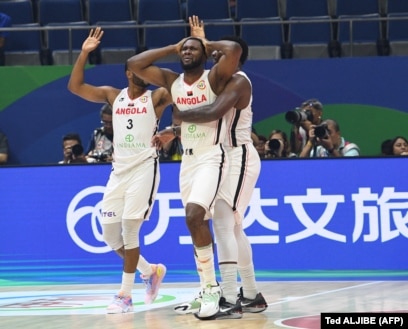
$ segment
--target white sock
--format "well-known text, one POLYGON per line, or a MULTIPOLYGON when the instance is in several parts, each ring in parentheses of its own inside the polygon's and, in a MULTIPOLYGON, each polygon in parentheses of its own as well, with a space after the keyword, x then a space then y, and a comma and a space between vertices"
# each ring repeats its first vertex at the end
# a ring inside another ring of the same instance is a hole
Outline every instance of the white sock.
POLYGON ((254 299, 256 296, 258 292, 255 279, 254 272, 253 264, 251 262, 251 264, 244 267, 239 267, 238 265, 238 270, 241 278, 244 296, 245 298, 254 299))
POLYGON ((198 275, 199 277, 201 290, 205 288, 205 284, 203 274, 202 267, 201 269, 200 262, 198 260, 197 256, 194 252, 194 258, 197 270, 198 275))
POLYGON ((137 266, 138 271, 145 277, 150 277, 153 273, 152 265, 141 255, 140 254, 137 266))
POLYGON ((214 286, 218 285, 215 275, 214 260, 214 255, 213 251, 212 244, 209 245, 204 247, 198 247, 200 248, 195 247, 199 266, 202 270, 203 280, 205 286, 210 285, 214 286))
POLYGON ((130 296, 132 295, 132 291, 134 284, 135 277, 135 273, 127 273, 123 272, 122 275, 122 282, 120 291, 123 296, 130 296))
POLYGON ((235 304, 237 299, 237 265, 235 264, 220 264, 219 266, 222 282, 221 287, 222 285, 222 295, 226 300, 226 301, 230 303, 235 304))

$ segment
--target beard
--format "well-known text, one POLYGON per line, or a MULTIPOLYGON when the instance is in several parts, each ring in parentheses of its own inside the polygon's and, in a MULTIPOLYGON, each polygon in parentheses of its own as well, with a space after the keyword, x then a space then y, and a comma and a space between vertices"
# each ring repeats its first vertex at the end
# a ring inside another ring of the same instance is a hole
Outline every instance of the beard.
POLYGON ((143 88, 147 88, 150 84, 145 82, 141 79, 139 78, 134 74, 133 75, 132 82, 136 85, 143 88))
POLYGON ((180 61, 181 66, 184 71, 186 71, 198 68, 199 67, 202 65, 202 58, 200 58, 200 60, 191 61, 190 63, 186 64, 181 60, 180 61))

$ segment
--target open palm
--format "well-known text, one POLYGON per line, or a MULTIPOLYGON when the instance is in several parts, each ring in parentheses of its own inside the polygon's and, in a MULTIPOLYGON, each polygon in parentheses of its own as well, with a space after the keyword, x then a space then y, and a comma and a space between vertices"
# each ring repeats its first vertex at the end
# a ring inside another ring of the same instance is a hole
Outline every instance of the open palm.
POLYGON ((83 51, 90 52, 96 49, 100 43, 100 41, 102 37, 104 32, 102 31, 100 27, 98 27, 94 30, 92 29, 89 34, 88 38, 83 42, 82 49, 83 51))

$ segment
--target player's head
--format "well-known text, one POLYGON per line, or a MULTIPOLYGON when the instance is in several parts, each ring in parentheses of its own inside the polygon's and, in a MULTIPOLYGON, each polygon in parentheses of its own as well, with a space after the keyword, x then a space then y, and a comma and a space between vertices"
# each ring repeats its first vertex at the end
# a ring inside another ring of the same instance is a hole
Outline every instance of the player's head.
POLYGON ((206 50, 204 45, 201 39, 193 37, 189 37, 181 46, 180 58, 180 62, 183 70, 190 70, 194 69, 198 67, 203 67, 207 59, 206 50))
MULTIPOLYGON (((243 66, 248 57, 248 46, 246 42, 241 38, 237 36, 231 35, 227 35, 229 36, 224 36, 219 40, 224 40, 237 42, 241 47, 242 51, 239 62, 240 62, 240 66, 243 66)), ((220 51, 214 51, 212 54, 213 59, 216 64, 222 55, 220 51)))

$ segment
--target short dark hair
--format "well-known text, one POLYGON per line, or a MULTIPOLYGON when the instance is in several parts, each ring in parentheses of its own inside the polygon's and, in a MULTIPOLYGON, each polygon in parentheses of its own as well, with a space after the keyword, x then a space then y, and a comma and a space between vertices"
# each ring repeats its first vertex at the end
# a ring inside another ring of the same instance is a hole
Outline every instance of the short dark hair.
POLYGON ((202 48, 202 50, 205 56, 207 57, 206 49, 204 45, 202 40, 200 38, 194 37, 188 37, 184 42, 182 46, 184 46, 185 43, 190 40, 195 40, 199 42, 202 48))
POLYGON ((110 104, 108 103, 104 104, 101 108, 100 113, 101 118, 103 114, 110 115, 112 115, 112 108, 110 104))
POLYGON ((80 136, 78 133, 69 133, 65 135, 64 135, 62 139, 63 142, 67 140, 74 140, 78 141, 79 144, 82 144, 80 136))
POLYGON ((248 54, 249 52, 247 43, 241 38, 237 36, 233 35, 228 35, 220 38, 220 40, 224 40, 237 42, 241 47, 242 48, 242 52, 240 57, 240 61, 241 67, 245 63, 248 57, 248 54))

